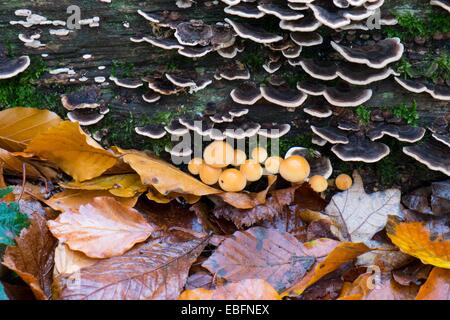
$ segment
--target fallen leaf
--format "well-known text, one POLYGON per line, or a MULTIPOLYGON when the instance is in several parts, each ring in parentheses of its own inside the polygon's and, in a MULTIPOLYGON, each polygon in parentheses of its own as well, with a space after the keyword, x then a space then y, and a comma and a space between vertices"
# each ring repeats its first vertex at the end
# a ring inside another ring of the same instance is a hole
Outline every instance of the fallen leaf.
POLYGON ((44 175, 36 169, 33 165, 23 160, 16 156, 12 153, 4 149, 0 149, 0 163, 2 163, 4 167, 3 167, 5 171, 9 171, 13 173, 22 175, 24 166, 25 164, 25 168, 27 177, 35 178, 39 178, 44 175))
POLYGON ((37 299, 42 300, 51 298, 51 281, 54 258, 54 252, 57 242, 53 237, 47 227, 45 218, 37 214, 34 214, 29 228, 22 231, 19 237, 16 238, 16 246, 9 246, 6 250, 3 260, 3 265, 17 273, 30 287, 37 299))
POLYGON ((317 211, 322 211, 325 209, 327 202, 319 195, 321 194, 316 192, 310 187, 309 183, 304 183, 298 187, 295 192, 294 199, 295 204, 296 204, 298 209, 317 211))
POLYGON ((419 259, 425 264, 430 264, 438 267, 450 269, 450 239, 449 241, 450 229, 448 226, 442 226, 443 230, 439 230, 439 232, 435 233, 428 226, 421 222, 400 222, 392 216, 389 220, 387 227, 388 235, 392 242, 404 252, 419 259))
POLYGON ((254 227, 245 231, 238 231, 224 241, 212 255, 201 265, 220 278, 236 282, 246 279, 263 279, 270 283, 277 291, 282 291, 291 286, 305 275, 308 269, 313 265, 315 258, 305 254, 304 247, 295 237, 287 233, 281 233, 274 229, 268 229, 260 227, 254 227))
MULTIPOLYGON (((92 202, 94 198, 99 197, 111 197, 112 195, 107 191, 95 191, 73 190, 65 190, 65 191, 58 193, 54 195, 49 199, 44 201, 48 206, 55 210, 64 212, 67 211, 79 211, 80 206, 88 204, 92 202)), ((138 196, 132 198, 114 197, 116 201, 120 202, 123 206, 131 208, 135 206, 138 196)))
POLYGON ((208 287, 209 288, 213 286, 213 277, 209 272, 205 271, 199 271, 189 276, 187 280, 186 287, 185 285, 186 290, 191 290, 195 289, 208 287))
POLYGON ((431 205, 433 214, 438 215, 444 215, 450 213, 450 180, 445 180, 447 181, 434 182, 431 187, 432 191, 431 200, 431 205))
POLYGON ((272 192, 264 204, 258 205, 251 209, 239 209, 227 204, 220 205, 213 210, 213 214, 218 218, 222 217, 234 223, 239 228, 251 226, 259 222, 270 220, 283 212, 289 204, 291 204, 294 200, 294 194, 297 187, 293 187, 291 188, 276 190, 272 192))
POLYGON ((36 136, 26 147, 25 152, 31 153, 53 162, 57 165, 65 172, 71 176, 77 181, 85 181, 99 176, 117 163, 116 157, 111 153, 105 150, 96 142, 90 137, 84 133, 79 124, 69 121, 63 121, 58 125, 36 136))
POLYGON ((121 154, 123 161, 129 164, 140 176, 143 184, 152 186, 163 195, 167 195, 171 193, 184 194, 190 194, 198 196, 203 196, 222 192, 206 185, 190 175, 185 173, 174 166, 162 160, 146 154, 146 153, 134 150, 124 150, 117 148, 121 154))
POLYGON ((225 192, 215 195, 220 198, 226 203, 238 209, 251 209, 256 207, 256 206, 264 204, 266 200, 269 190, 276 181, 278 176, 269 175, 267 179, 268 179, 268 183, 267 188, 257 193, 245 192, 225 192))
POLYGON ((434 267, 430 273, 426 282, 421 286, 415 300, 450 300, 450 269, 445 269, 434 267))
POLYGON ((144 217, 136 210, 124 206, 111 197, 100 197, 94 198, 91 203, 80 206, 79 212, 68 211, 63 213, 55 220, 48 221, 48 225, 51 232, 59 241, 68 245, 70 249, 82 252, 92 258, 107 258, 121 255, 130 249, 137 243, 145 241, 150 235, 154 231, 154 227, 147 223, 144 217))
MULTIPOLYGON (((322 254, 322 258, 318 258, 318 261, 312 270, 303 278, 283 294, 291 294, 300 295, 309 287, 325 276, 336 270, 345 263, 352 261, 362 254, 370 250, 367 246, 361 243, 352 243, 348 242, 336 243, 329 242, 324 246, 319 243, 315 240, 307 244, 315 250, 325 250, 322 254), (333 244, 335 248, 332 248, 333 244)), ((318 251, 314 256, 318 256, 318 251)))
POLYGON ((54 261, 55 259, 54 268, 54 275, 57 276, 61 274, 70 274, 74 273, 78 271, 82 268, 90 266, 94 264, 100 260, 91 258, 90 258, 83 254, 83 253, 71 250, 66 244, 61 243, 55 248, 55 252, 54 261))
POLYGON ((392 273, 394 280, 398 283, 405 286, 412 284, 420 285, 427 279, 430 273, 434 266, 428 265, 424 265, 418 260, 413 260, 415 261, 401 269, 395 270, 392 273))
POLYGON ((58 115, 48 110, 35 109, 31 108, 16 107, 0 111, 0 147, 12 152, 18 151, 22 151, 33 138, 39 134, 46 131, 50 128, 58 125, 61 121, 58 115))
POLYGON ((138 193, 142 193, 146 191, 147 187, 142 184, 139 175, 135 174, 124 174, 120 175, 102 176, 87 181, 81 182, 76 181, 65 183, 60 183, 60 186, 67 189, 91 190, 105 190, 109 191, 113 195, 119 197, 134 197, 138 193))
POLYGON ((179 300, 281 300, 281 298, 275 289, 267 282, 261 279, 247 279, 236 283, 230 283, 219 287, 214 290, 209 290, 202 288, 191 290, 186 290, 180 295, 179 300))
POLYGON ((208 238, 191 240, 182 242, 171 241, 171 237, 167 236, 138 245, 123 255, 102 260, 91 266, 80 269, 77 273, 70 275, 60 275, 55 282, 55 288, 59 299, 76 300, 164 300, 177 299, 185 285, 189 270, 208 242, 208 238))
POLYGON ((326 214, 330 216, 339 230, 339 234, 337 234, 341 240, 345 240, 353 242, 363 242, 371 239, 374 235, 385 227, 388 215, 396 215, 401 216, 400 200, 401 194, 399 190, 395 189, 390 189, 380 192, 369 194, 365 192, 361 176, 355 171, 353 175, 354 182, 353 185, 349 190, 335 194, 326 208, 326 214))

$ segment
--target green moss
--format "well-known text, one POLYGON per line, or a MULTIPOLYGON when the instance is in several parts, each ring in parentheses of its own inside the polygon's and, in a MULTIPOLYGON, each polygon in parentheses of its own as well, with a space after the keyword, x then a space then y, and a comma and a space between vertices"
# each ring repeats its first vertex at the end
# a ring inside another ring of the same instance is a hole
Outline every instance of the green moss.
POLYGON ((256 50, 250 51, 250 50, 245 52, 241 59, 242 63, 243 63, 249 68, 253 70, 257 70, 261 68, 264 63, 264 58, 262 54, 258 51, 256 50))
POLYGON ((366 124, 370 121, 371 115, 371 111, 366 107, 363 105, 357 106, 356 111, 355 111, 359 119, 362 123, 366 124))
POLYGON ((36 83, 39 78, 47 71, 47 67, 41 59, 33 59, 31 65, 26 71, 11 79, 4 80, 0 80, 0 109, 19 106, 39 108, 45 108, 56 112, 61 115, 63 112, 60 102, 60 98, 57 92, 58 87, 55 86, 51 88, 39 88, 36 83))
POLYGON ((307 132, 307 133, 300 135, 296 135, 292 136, 290 135, 282 137, 279 140, 279 152, 280 156, 285 154, 291 147, 299 147, 312 148, 312 144, 311 141, 312 137, 312 133, 311 132, 307 132))
POLYGON ((135 68, 133 64, 129 62, 123 62, 115 60, 112 61, 111 71, 111 75, 115 77, 121 76, 126 78, 133 77, 133 76, 135 72, 135 68))
POLYGON ((393 114, 398 117, 403 119, 406 123, 413 126, 417 126, 418 125, 419 115, 417 111, 417 106, 415 101, 413 101, 411 105, 408 105, 404 103, 400 105, 396 106, 392 109, 393 114))

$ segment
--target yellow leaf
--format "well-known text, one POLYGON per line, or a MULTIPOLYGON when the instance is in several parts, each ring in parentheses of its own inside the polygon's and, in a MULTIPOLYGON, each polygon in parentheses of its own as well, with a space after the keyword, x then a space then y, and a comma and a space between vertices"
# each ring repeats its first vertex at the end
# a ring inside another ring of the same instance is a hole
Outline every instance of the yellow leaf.
POLYGON ((260 279, 248 279, 235 283, 229 283, 223 286, 219 286, 214 290, 209 290, 202 288, 191 290, 186 290, 179 296, 179 300, 281 300, 280 296, 277 292, 267 281, 260 279))
POLYGON ((135 174, 123 174, 121 175, 101 176, 88 181, 80 182, 75 181, 67 183, 60 183, 60 186, 69 189, 94 190, 108 190, 112 194, 118 197, 132 197, 139 193, 145 192, 148 188, 142 184, 139 175, 135 174))
MULTIPOLYGON (((55 210, 64 212, 67 211, 77 211, 81 206, 92 202, 94 198, 98 197, 111 196, 110 192, 101 190, 97 191, 71 190, 66 190, 56 194, 49 199, 45 201, 48 206, 55 210)), ((134 207, 138 198, 137 194, 136 197, 130 198, 126 198, 120 197, 114 198, 118 201, 123 205, 130 208, 134 207)))
MULTIPOLYGON (((326 256, 323 260, 317 263, 313 270, 308 273, 304 278, 290 289, 285 292, 285 294, 294 293, 297 295, 301 295, 305 290, 326 275, 334 271, 344 264, 353 260, 362 254, 370 250, 367 246, 362 243, 343 242, 336 245, 326 256)), ((309 243, 305 243, 305 247, 308 247, 309 243)), ((310 248, 310 251, 314 252, 314 248, 310 248)))
POLYGON ((105 150, 91 138, 83 132, 78 123, 73 123, 69 121, 63 121, 58 126, 51 128, 47 131, 36 136, 28 145, 25 151, 31 153, 35 154, 42 158, 48 159, 56 164, 65 172, 70 175, 77 181, 85 181, 99 176, 104 172, 115 165, 118 161, 113 154, 105 150))
POLYGON ((4 110, 0 112, 0 147, 13 152, 23 150, 32 139, 39 134, 46 131, 50 128, 58 125, 61 121, 58 115, 50 111, 30 108, 17 107, 4 110))
POLYGON ((54 276, 57 276, 61 274, 71 274, 76 272, 85 267, 91 266, 92 265, 99 261, 99 259, 90 258, 83 254, 83 253, 71 250, 66 244, 59 243, 55 250, 55 254, 54 261, 55 261, 54 268, 54 276))
POLYGON ((122 155, 123 160, 131 166, 140 176, 143 184, 152 186, 163 195, 167 195, 171 193, 180 194, 190 194, 198 196, 201 196, 220 193, 221 191, 206 185, 190 175, 185 173, 169 163, 146 154, 146 153, 134 150, 124 150, 117 148, 117 149, 122 155))
POLYGON ((154 230, 153 226, 146 222, 145 218, 136 210, 126 207, 122 205, 112 197, 101 197, 94 198, 92 202, 79 208, 79 212, 74 212, 68 211, 59 215, 57 219, 48 221, 47 224, 54 237, 68 245, 70 249, 82 252, 92 258, 108 258, 122 255, 130 249, 137 243, 145 241, 154 230))
POLYGON ((5 171, 8 170, 14 173, 18 174, 22 174, 23 170, 23 166, 25 163, 25 168, 27 176, 34 178, 38 178, 43 176, 34 166, 24 161, 10 152, 6 150, 0 148, 0 162, 3 163, 3 167, 5 171))
POLYGON ((422 222, 410 222, 400 223, 390 217, 387 227, 388 236, 395 245, 403 252, 419 259, 425 264, 429 264, 443 268, 450 269, 450 240, 446 240, 442 234, 438 234, 432 238, 429 230, 422 222))

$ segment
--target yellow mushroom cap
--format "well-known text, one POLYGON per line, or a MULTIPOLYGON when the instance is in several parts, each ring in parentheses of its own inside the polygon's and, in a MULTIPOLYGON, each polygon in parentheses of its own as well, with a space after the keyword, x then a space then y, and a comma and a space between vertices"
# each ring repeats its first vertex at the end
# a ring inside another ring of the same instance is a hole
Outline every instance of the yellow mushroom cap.
POLYGON ((206 147, 203 153, 203 158, 205 163, 213 167, 220 168, 225 167, 229 165, 233 162, 234 154, 234 150, 232 146, 228 143, 224 141, 214 141, 206 147))
POLYGON ((281 162, 279 171, 281 176, 286 180, 290 182, 296 183, 304 181, 308 177, 310 173, 310 168, 309 164, 305 158, 296 154, 285 159, 281 162))
POLYGON ((194 175, 198 175, 201 164, 203 164, 203 160, 200 158, 196 157, 192 159, 191 159, 188 164, 188 169, 190 173, 194 175))
POLYGON ((247 182, 245 177, 239 170, 232 168, 231 169, 227 169, 222 172, 219 178, 219 184, 221 188, 225 191, 230 192, 237 192, 242 191, 245 187, 247 182))
POLYGON ((246 154, 243 150, 237 149, 235 150, 234 151, 234 156, 233 161, 231 164, 236 167, 241 165, 246 162, 244 161, 247 159, 247 155, 246 154))
POLYGON ((199 171, 199 175, 202 182, 208 185, 213 185, 217 183, 222 172, 222 169, 218 168, 215 168, 205 164, 201 164, 199 171))
POLYGON ((267 151, 265 148, 261 147, 256 147, 252 150, 251 154, 251 158, 259 162, 260 163, 262 163, 267 159, 268 155, 267 151))
POLYGON ((256 160, 250 159, 245 161, 245 163, 240 166, 240 170, 242 174, 246 177, 246 180, 251 182, 259 180, 262 176, 263 172, 263 170, 261 166, 256 160))
POLYGON ((267 158, 264 164, 265 165, 265 169, 268 173, 273 174, 278 174, 279 172, 279 168, 282 160, 284 160, 280 157, 276 156, 272 156, 268 158, 267 158))
POLYGON ((336 178, 335 183, 336 187, 341 190, 345 190, 349 189, 352 185, 353 183, 352 179, 349 175, 345 174, 341 174, 336 178))
POLYGON ((319 193, 325 191, 328 187, 328 183, 326 179, 322 176, 318 175, 314 175, 316 176, 312 176, 309 180, 309 183, 311 187, 314 191, 319 193))

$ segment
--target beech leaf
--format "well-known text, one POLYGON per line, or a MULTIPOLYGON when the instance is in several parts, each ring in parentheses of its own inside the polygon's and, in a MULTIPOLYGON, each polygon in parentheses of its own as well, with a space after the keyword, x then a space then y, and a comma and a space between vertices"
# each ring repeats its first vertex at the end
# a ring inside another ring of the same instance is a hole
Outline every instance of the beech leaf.
POLYGON ((400 190, 394 189, 390 189, 380 192, 369 194, 365 192, 361 176, 355 171, 353 175, 354 182, 352 187, 346 191, 335 194, 326 208, 326 214, 330 216, 339 230, 337 236, 342 240, 346 240, 354 242, 362 242, 370 240, 374 235, 385 227, 388 215, 401 215, 400 199, 401 195, 400 190))
POLYGON ((79 208, 79 212, 69 211, 62 213, 56 220, 48 221, 49 228, 53 235, 60 241, 68 245, 70 249, 82 252, 92 258, 107 258, 120 255, 132 248, 135 244, 146 240, 154 230, 154 227, 147 223, 145 219, 138 211, 124 206, 111 197, 99 197, 94 199, 90 204, 83 205, 79 208))
POLYGON ((415 300, 450 300, 450 269, 446 269, 435 267, 430 273, 426 282, 421 286, 415 300))

